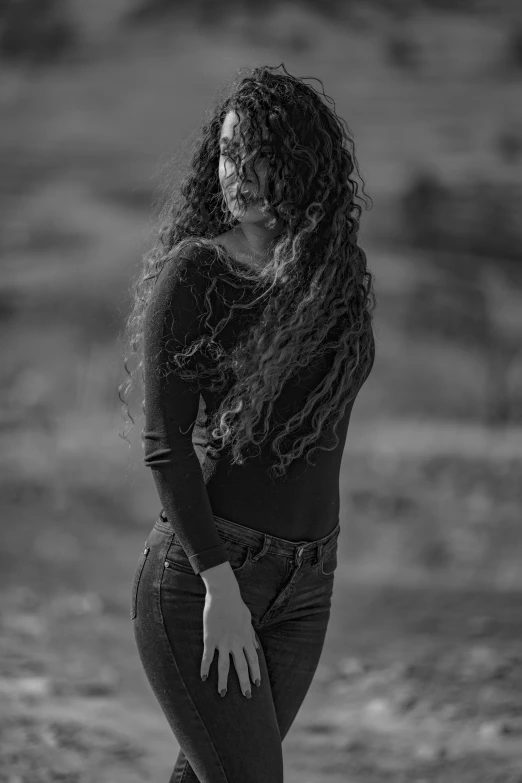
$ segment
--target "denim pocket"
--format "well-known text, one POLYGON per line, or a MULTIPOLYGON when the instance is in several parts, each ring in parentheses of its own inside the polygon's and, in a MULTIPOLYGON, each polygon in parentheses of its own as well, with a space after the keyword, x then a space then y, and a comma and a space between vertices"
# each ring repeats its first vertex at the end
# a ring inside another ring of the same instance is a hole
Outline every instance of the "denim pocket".
POLYGON ((321 561, 319 565, 319 571, 320 575, 326 578, 333 576, 337 566, 337 541, 327 549, 323 551, 321 561))
POLYGON ((224 544, 228 555, 232 570, 236 574, 244 570, 252 561, 252 547, 249 545, 242 542, 224 538, 224 544))
POLYGON ((138 562, 135 571, 132 586, 130 616, 132 621, 136 618, 137 610, 137 600, 139 584, 145 563, 148 555, 150 551, 150 547, 146 546, 139 556, 138 562))
MULTIPOLYGON (((251 563, 252 549, 250 545, 221 536, 232 569, 235 574, 239 574, 251 563)), ((170 545, 165 558, 169 568, 191 574, 196 576, 184 549, 179 541, 175 538, 170 545)))

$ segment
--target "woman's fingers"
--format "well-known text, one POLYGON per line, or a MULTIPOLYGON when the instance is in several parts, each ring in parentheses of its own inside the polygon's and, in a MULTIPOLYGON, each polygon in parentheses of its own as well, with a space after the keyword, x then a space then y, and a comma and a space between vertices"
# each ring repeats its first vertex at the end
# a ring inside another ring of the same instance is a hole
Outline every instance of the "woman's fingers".
POLYGON ((245 698, 251 698, 251 689, 249 675, 249 670, 245 656, 242 648, 237 647, 231 650, 241 689, 245 698))
MULTIPOLYGON (((257 650, 260 646, 256 638, 254 629, 252 627, 252 642, 241 649, 229 650, 222 646, 218 647, 218 691, 221 696, 225 696, 228 686, 228 680, 230 668, 230 654, 232 654, 241 689, 246 698, 251 698, 250 677, 258 687, 261 683, 261 675, 257 650)), ((205 681, 208 677, 211 664, 214 657, 216 646, 205 642, 200 671, 201 680, 205 681)))
POLYGON ((228 678, 230 663, 229 651, 223 647, 219 645, 218 668, 218 691, 221 696, 224 697, 227 690, 228 678))
POLYGON ((244 648, 245 654, 248 664, 252 681, 259 687, 261 683, 261 678, 258 654, 256 650, 253 645, 249 645, 244 648))
POLYGON ((202 680, 205 681, 208 677, 210 666, 214 657, 215 645, 209 643, 205 641, 204 644, 204 650, 200 670, 200 675, 202 680))

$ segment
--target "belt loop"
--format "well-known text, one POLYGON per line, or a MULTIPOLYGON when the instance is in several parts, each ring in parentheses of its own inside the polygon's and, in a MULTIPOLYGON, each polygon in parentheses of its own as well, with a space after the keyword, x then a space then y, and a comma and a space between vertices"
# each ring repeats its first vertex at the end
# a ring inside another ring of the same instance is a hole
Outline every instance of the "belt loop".
POLYGON ((263 534, 264 538, 263 545, 260 551, 256 555, 252 557, 252 561, 256 561, 262 557, 269 549, 272 538, 266 534, 263 534))
POLYGON ((318 544, 317 557, 317 566, 318 564, 319 566, 322 561, 322 554, 324 545, 322 542, 318 544))

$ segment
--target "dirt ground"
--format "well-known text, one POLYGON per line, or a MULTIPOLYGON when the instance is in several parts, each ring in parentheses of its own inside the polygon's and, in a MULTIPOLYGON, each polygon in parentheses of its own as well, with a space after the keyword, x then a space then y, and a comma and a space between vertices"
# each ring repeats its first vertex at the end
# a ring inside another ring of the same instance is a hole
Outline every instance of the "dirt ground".
MULTIPOLYGON (((362 583, 345 559, 338 568, 330 627, 321 663, 301 711, 283 745, 287 783, 320 781, 367 783, 522 783, 522 632, 522 591, 445 588, 438 579, 438 586, 362 583)), ((120 511, 93 498, 53 513, 46 490, 28 497, 13 487, 1 512, 8 534, 1 559, 0 668, 2 758, 0 776, 2 783, 95 783, 128 783, 167 780, 179 748, 145 678, 134 645, 128 609, 132 571, 148 529, 129 522, 120 511)), ((350 545, 345 532, 343 547, 350 545)))

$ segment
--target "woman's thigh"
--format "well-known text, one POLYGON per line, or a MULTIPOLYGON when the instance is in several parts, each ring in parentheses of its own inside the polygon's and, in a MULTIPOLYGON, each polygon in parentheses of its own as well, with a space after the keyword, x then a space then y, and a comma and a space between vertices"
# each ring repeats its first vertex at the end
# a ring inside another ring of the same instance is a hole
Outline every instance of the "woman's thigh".
POLYGON ((284 618, 265 628, 261 628, 257 631, 263 650, 265 663, 269 678, 281 742, 290 729, 311 685, 320 660, 326 634, 329 616, 329 611, 324 610, 319 614, 300 619, 284 618))
MULTIPOLYGON (((328 624, 329 610, 324 610, 314 615, 310 613, 305 617, 282 616, 265 627, 260 627, 256 632, 260 645, 258 652, 263 680, 261 689, 253 687, 253 702, 259 691, 265 689, 270 693, 278 728, 277 742, 281 743, 288 732, 301 706, 310 687, 320 659, 328 624)), ((189 760, 181 748, 169 783, 198 783, 198 777, 194 774, 189 760)), ((233 730, 233 735, 237 738, 237 726, 233 730)), ((267 776, 266 780, 279 780, 267 776)))

